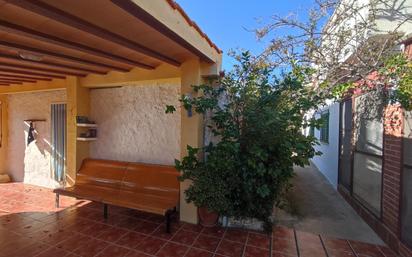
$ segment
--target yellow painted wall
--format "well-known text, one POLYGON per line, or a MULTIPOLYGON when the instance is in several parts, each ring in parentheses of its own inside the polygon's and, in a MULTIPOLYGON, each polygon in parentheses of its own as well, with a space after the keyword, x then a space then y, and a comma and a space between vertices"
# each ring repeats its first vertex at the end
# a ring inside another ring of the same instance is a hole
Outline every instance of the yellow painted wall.
POLYGON ((66 88, 66 84, 65 80, 61 79, 55 79, 51 81, 39 81, 36 83, 23 83, 22 85, 18 85, 4 86, 0 87, 0 95, 3 94, 25 93, 34 92, 45 91, 56 90, 60 90, 66 88))
POLYGON ((112 71, 105 75, 101 75, 91 74, 84 78, 80 78, 80 82, 82 86, 87 87, 110 87, 115 86, 119 84, 130 82, 145 81, 151 80, 166 79, 180 77, 180 68, 176 67, 167 64, 163 64, 152 70, 147 70, 139 68, 135 68, 128 72, 122 72, 112 71))
MULTIPOLYGON (((199 147, 203 146, 203 117, 195 113, 189 118, 186 111, 182 109, 181 124, 181 157, 187 156, 187 145, 194 147, 199 147)), ((192 85, 198 85, 202 83, 201 72, 201 63, 197 60, 191 60, 182 64, 181 69, 182 73, 181 84, 181 94, 187 94, 189 93, 193 94, 192 85)), ((186 203, 184 191, 187 189, 191 182, 187 180, 181 183, 180 189, 181 191, 180 200, 180 219, 185 222, 194 223, 194 224, 198 222, 197 208, 192 204, 186 203)))
POLYGON ((1 137, 2 137, 1 141, 0 152, 0 174, 7 173, 6 169, 5 171, 7 158, 8 128, 8 108, 7 95, 0 95, 1 109, 1 137))
POLYGON ((90 111, 90 102, 89 89, 82 87, 77 77, 69 77, 66 79, 67 101, 67 162, 66 181, 67 185, 72 185, 75 181, 76 173, 80 166, 83 159, 89 157, 89 143, 85 142, 77 141, 78 129, 76 119, 77 116, 88 116, 90 111))

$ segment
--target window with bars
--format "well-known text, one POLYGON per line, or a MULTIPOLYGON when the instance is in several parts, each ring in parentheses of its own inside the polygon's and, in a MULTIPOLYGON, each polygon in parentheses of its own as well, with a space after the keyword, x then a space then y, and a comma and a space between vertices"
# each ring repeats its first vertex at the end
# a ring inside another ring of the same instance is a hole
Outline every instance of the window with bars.
POLYGON ((319 138, 321 142, 325 143, 329 143, 329 109, 321 114, 322 125, 320 129, 320 138, 319 138))
POLYGON ((315 127, 314 126, 310 126, 309 131, 309 135, 313 137, 315 136, 315 127))

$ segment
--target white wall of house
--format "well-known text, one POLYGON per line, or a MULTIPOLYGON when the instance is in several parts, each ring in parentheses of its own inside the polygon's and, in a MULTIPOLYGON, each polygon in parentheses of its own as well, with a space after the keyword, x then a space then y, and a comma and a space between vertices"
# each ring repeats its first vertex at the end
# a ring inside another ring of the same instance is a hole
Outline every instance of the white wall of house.
POLYGON ((120 88, 95 89, 91 91, 91 113, 90 118, 98 124, 98 128, 97 141, 91 142, 90 149, 90 157, 92 158, 162 164, 174 165, 174 160, 180 157, 180 137, 181 129, 180 108, 173 114, 166 114, 165 109, 166 105, 174 105, 178 107, 180 104, 178 100, 180 96, 180 79, 169 79, 171 80, 148 81, 142 83, 128 84, 120 88))
MULTIPOLYGON (((314 114, 316 118, 320 118, 320 113, 329 110, 329 138, 328 143, 322 142, 314 148, 318 151, 322 152, 322 156, 317 156, 312 159, 312 162, 316 165, 319 170, 328 180, 335 188, 337 188, 338 182, 338 170, 339 148, 339 111, 340 113, 339 103, 335 102, 328 102, 328 103, 325 107, 320 109, 316 114, 314 114)), ((315 129, 315 137, 319 139, 320 137, 320 130, 315 129)))
POLYGON ((59 185, 53 180, 51 168, 51 122, 51 103, 58 103, 66 101, 66 90, 58 91, 15 94, 8 96, 9 131, 7 157, 7 171, 11 176, 14 181, 23 182, 31 184, 53 188, 59 185), (34 127, 36 131, 35 136, 35 141, 27 146, 27 140, 29 123, 23 121, 28 119, 45 119, 47 122, 35 122, 34 127))

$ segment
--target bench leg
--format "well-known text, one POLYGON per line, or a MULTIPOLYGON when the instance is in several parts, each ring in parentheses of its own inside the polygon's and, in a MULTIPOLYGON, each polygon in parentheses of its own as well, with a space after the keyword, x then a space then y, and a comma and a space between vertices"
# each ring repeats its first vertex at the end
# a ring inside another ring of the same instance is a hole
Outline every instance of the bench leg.
POLYGON ((107 219, 108 217, 108 208, 107 204, 104 204, 104 219, 107 219))
POLYGON ((166 233, 170 233, 170 229, 171 217, 171 212, 173 211, 169 210, 168 210, 165 215, 166 219, 166 233))
POLYGON ((56 193, 55 203, 55 207, 58 208, 59 208, 59 194, 56 193))
POLYGON ((176 208, 172 209, 171 209, 167 211, 166 212, 165 216, 166 220, 166 233, 170 233, 171 217, 172 214, 176 212, 176 208))

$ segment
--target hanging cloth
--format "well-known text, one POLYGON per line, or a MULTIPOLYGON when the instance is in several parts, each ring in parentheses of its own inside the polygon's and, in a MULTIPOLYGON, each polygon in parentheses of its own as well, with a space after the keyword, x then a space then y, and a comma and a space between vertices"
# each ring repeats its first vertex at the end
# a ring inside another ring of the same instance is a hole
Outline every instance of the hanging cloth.
POLYGON ((35 140, 34 136, 34 132, 35 130, 33 124, 33 122, 30 122, 30 125, 28 133, 27 144, 28 145, 35 140))

